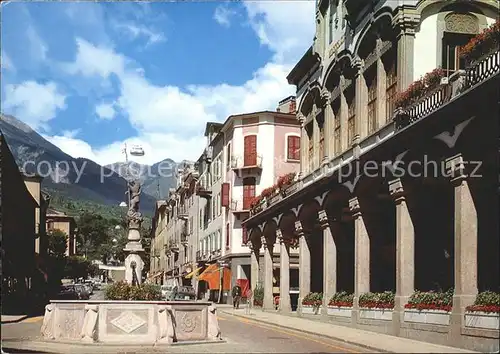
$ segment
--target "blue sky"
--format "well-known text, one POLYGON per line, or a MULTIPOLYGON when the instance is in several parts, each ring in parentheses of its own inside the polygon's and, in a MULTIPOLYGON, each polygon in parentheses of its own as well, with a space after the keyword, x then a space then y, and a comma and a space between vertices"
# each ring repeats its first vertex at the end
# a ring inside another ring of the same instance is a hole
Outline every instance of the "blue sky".
POLYGON ((279 100, 294 93, 294 88, 286 83, 286 75, 311 44, 314 32, 314 1, 303 1, 131 3, 125 2, 16 2, 2 3, 2 44, 1 49, 2 77, 1 88, 3 113, 11 114, 27 123, 49 140, 74 157, 86 157, 105 164, 123 160, 120 151, 123 144, 141 144, 147 153, 140 161, 151 164, 168 157, 177 161, 198 158, 205 143, 203 135, 205 121, 224 121, 228 115, 275 108, 279 100))

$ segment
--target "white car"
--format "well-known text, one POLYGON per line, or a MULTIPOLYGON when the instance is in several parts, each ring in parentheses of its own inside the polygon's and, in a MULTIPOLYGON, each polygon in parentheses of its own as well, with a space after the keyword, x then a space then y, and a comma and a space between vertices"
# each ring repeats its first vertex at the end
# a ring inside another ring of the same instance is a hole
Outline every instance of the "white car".
POLYGON ((161 287, 161 291, 162 295, 165 300, 169 300, 169 298, 172 294, 172 290, 173 290, 172 286, 166 285, 162 285, 161 287))

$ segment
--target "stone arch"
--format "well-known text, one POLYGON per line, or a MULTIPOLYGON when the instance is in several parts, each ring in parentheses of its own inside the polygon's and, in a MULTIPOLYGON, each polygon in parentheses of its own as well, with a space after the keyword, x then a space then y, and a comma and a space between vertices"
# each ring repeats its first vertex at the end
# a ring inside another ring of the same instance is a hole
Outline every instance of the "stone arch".
POLYGON ((276 222, 272 219, 266 222, 264 228, 263 226, 262 236, 264 236, 266 240, 272 241, 273 244, 276 239, 276 234, 277 226, 276 222))
POLYGON ((324 77, 323 82, 323 87, 330 92, 332 92, 334 88, 340 84, 340 74, 350 69, 351 63, 353 61, 353 57, 351 52, 347 50, 344 50, 339 53, 337 57, 329 66, 324 77))
POLYGON ((354 47, 354 55, 364 59, 374 50, 377 37, 387 40, 394 38, 394 29, 392 25, 393 11, 390 7, 383 7, 374 14, 372 19, 363 27, 354 47))
POLYGON ((321 91, 322 87, 318 81, 313 81, 308 87, 304 95, 304 97, 301 101, 298 111, 305 116, 309 115, 313 108, 314 104, 319 105, 320 101, 321 91))
POLYGON ((426 18, 434 14, 446 11, 450 11, 452 9, 461 9, 467 12, 474 12, 488 17, 495 18, 498 16, 498 4, 496 7, 491 1, 485 0, 477 0, 472 3, 458 2, 454 2, 450 4, 450 0, 423 0, 416 8, 417 14, 420 15, 420 21, 422 21, 426 18))
POLYGON ((254 248, 260 248, 261 246, 261 237, 263 233, 262 232, 258 226, 256 226, 250 230, 249 237, 249 242, 253 243, 256 247, 254 248))
POLYGON ((279 222, 278 227, 282 232, 284 238, 292 238, 295 234, 295 221, 297 221, 297 218, 294 213, 290 210, 289 210, 283 214, 279 222))
POLYGON ((318 213, 321 209, 321 205, 319 203, 316 199, 311 199, 303 204, 298 214, 297 220, 301 221, 303 227, 305 231, 312 229, 318 222, 318 213))

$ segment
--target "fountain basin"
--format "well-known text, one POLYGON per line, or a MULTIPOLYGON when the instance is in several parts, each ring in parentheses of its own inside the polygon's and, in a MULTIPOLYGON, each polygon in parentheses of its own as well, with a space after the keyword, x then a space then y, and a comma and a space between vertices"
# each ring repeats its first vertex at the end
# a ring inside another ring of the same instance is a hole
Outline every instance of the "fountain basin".
POLYGON ((191 301, 146 301, 80 300, 59 300, 50 302, 46 307, 41 333, 45 340, 64 342, 111 344, 143 344, 147 345, 168 344, 187 342, 210 342, 222 340, 217 318, 216 308, 211 302, 191 301))

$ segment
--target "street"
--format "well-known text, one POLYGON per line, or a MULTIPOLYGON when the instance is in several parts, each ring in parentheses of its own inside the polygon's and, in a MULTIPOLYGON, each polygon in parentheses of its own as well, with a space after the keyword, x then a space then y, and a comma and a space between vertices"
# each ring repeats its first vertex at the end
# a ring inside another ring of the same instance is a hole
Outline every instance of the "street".
MULTIPOLYGON (((368 350, 340 342, 306 334, 300 332, 263 324, 256 321, 246 319, 219 312, 219 324, 225 343, 176 346, 168 347, 168 352, 181 353, 232 353, 236 352, 245 353, 355 353, 368 352, 368 350)), ((4 352, 21 352, 18 350, 33 350, 37 352, 56 353, 86 353, 90 352, 101 353, 123 353, 125 348, 117 348, 100 346, 75 348, 62 344, 42 343, 39 334, 44 317, 36 317, 27 319, 19 323, 2 325, 2 343, 4 352)), ((165 352, 165 348, 139 348, 135 347, 126 349, 127 353, 165 352)))

